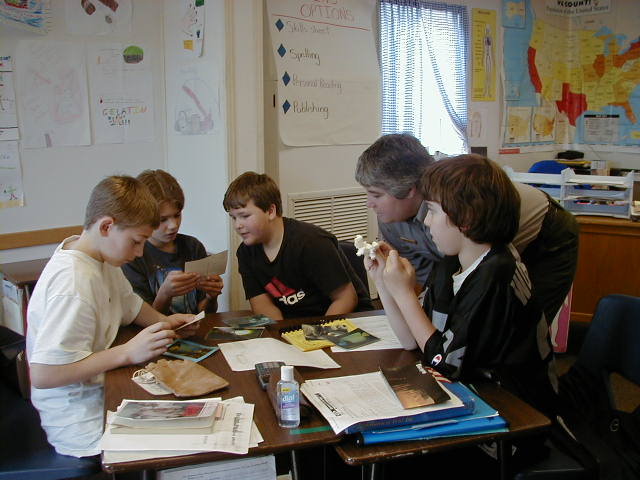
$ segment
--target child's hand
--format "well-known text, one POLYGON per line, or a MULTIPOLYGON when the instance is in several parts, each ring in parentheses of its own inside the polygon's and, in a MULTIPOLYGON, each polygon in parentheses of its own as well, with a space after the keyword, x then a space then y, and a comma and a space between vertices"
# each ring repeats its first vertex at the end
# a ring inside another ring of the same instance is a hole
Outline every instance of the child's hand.
POLYGON ((364 264, 365 268, 378 286, 382 286, 383 282, 382 273, 383 273, 390 248, 388 244, 384 242, 380 242, 378 248, 375 253, 376 257, 374 260, 367 256, 364 257, 364 264))
POLYGON ((134 364, 143 363, 166 352, 167 348, 175 339, 176 335, 167 322, 157 322, 145 328, 134 337, 123 345, 127 359, 129 364, 134 364))
POLYGON ((169 328, 175 331, 175 335, 181 338, 186 338, 195 335, 199 327, 200 323, 199 321, 185 327, 177 331, 175 329, 193 320, 194 320, 195 315, 191 314, 174 314, 167 317, 165 321, 169 324, 169 328))
POLYGON ((201 277, 197 288, 204 291, 209 297, 214 298, 218 296, 222 291, 224 285, 223 280, 219 275, 211 275, 207 276, 201 277))
POLYGON ((406 259, 400 256, 396 250, 391 250, 388 255, 382 276, 384 281, 385 286, 391 295, 395 297, 397 295, 407 291, 414 292, 414 286, 416 282, 415 271, 410 262, 406 259))
POLYGON ((186 294, 196 288, 200 277, 199 273, 187 273, 180 271, 170 271, 159 289, 158 293, 164 297, 173 297, 186 294))

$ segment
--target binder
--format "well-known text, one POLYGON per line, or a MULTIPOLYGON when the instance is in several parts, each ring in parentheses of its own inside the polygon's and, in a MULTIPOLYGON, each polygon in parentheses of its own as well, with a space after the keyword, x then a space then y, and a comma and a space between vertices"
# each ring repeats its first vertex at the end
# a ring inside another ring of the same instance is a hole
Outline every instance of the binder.
POLYGON ((480 398, 461 383, 458 382, 446 383, 446 388, 458 398, 463 404, 456 407, 437 409, 417 414, 409 414, 404 416, 360 422, 346 428, 344 432, 348 434, 374 431, 382 429, 402 427, 423 424, 430 422, 435 422, 471 414, 475 411, 476 399, 480 398))
POLYGON ((401 427, 367 430, 360 433, 356 441, 360 444, 365 445, 388 442, 416 440, 424 440, 443 437, 502 432, 508 431, 508 423, 497 411, 463 384, 457 382, 447 386, 452 390, 455 390, 457 395, 464 391, 464 396, 473 398, 474 408, 473 412, 465 415, 450 418, 418 423, 401 427))

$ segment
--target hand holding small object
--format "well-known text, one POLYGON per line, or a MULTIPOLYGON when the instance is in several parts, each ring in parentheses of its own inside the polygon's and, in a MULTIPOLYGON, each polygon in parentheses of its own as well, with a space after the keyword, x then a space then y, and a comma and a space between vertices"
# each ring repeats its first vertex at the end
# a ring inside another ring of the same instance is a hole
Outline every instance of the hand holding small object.
POLYGON ((357 235, 354 240, 354 244, 357 249, 356 255, 361 256, 366 255, 372 260, 376 258, 376 252, 379 246, 378 242, 376 241, 369 243, 365 241, 362 235, 357 235))

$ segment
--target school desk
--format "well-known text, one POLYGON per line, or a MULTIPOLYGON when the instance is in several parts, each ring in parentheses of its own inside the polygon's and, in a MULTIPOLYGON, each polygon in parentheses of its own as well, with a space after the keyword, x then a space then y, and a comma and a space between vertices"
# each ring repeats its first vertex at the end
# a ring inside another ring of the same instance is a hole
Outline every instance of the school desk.
POLYGON ((34 287, 49 259, 49 258, 23 261, 0 264, 0 270, 5 281, 10 283, 16 291, 17 300, 19 303, 21 318, 15 319, 16 325, 13 327, 21 334, 25 334, 27 326, 26 323, 26 313, 28 302, 34 287), (18 331, 20 326, 23 331, 18 331), (18 321, 21 325, 17 325, 18 321))
MULTIPOLYGON (((500 388, 489 385, 480 386, 477 391, 510 422, 510 432, 422 441, 393 443, 368 447, 357 447, 351 438, 336 435, 328 428, 325 420, 316 412, 293 431, 278 426, 276 417, 266 393, 260 387, 254 371, 232 372, 220 351, 201 361, 203 365, 230 382, 230 386, 209 396, 220 396, 224 399, 242 395, 246 402, 255 404, 254 419, 264 439, 260 445, 249 450, 249 455, 258 456, 324 445, 336 445, 337 451, 349 465, 369 465, 403 455, 439 451, 494 440, 505 446, 513 439, 539 432, 551 426, 549 420, 527 404, 500 388)), ((327 353, 341 365, 340 369, 323 370, 307 367, 295 367, 305 379, 319 378, 366 373, 378 370, 379 365, 390 367, 405 365, 418 359, 418 351, 390 350, 377 350, 358 352, 334 353, 327 349, 327 353)), ((140 366, 130 366, 107 372, 105 380, 105 408, 114 411, 123 399, 171 399, 172 395, 153 397, 131 381, 132 374, 140 366)), ((103 468, 108 474, 140 470, 157 470, 239 457, 235 455, 219 452, 206 452, 193 455, 146 460, 123 463, 103 464, 103 468)), ((247 315, 249 312, 227 312, 207 315, 202 321, 197 335, 191 338, 198 343, 212 344, 216 342, 205 341, 204 337, 211 327, 224 325, 223 319, 247 315)), ((288 319, 267 327, 264 336, 279 338, 279 328, 310 322, 314 319, 288 319)), ((131 338, 139 329, 133 326, 121 329, 115 343, 120 344, 131 338)), ((367 316, 384 312, 378 311, 351 314, 347 317, 367 316)), ((506 474, 507 462, 502 462, 502 473, 506 474)))

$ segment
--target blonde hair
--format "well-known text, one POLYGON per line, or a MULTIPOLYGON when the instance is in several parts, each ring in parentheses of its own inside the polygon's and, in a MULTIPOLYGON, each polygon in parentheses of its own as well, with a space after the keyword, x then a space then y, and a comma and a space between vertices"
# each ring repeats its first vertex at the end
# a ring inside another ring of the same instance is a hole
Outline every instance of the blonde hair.
POLYGON ((106 216, 112 217, 116 225, 122 228, 128 228, 148 225, 155 229, 159 224, 159 214, 158 203, 149 190, 142 182, 130 176, 109 176, 98 183, 93 189, 85 211, 84 229, 88 229, 100 218, 106 216))

